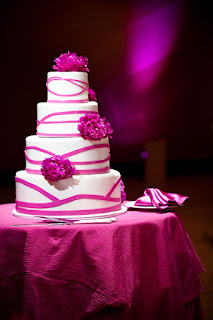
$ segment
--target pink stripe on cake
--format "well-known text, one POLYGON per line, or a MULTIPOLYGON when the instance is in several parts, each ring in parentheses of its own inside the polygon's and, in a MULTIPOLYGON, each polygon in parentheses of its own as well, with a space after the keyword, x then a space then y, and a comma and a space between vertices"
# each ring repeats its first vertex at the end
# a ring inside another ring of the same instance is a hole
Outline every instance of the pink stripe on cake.
POLYGON ((42 122, 38 120, 37 121, 38 125, 41 124, 57 124, 61 123, 59 124, 72 123, 79 123, 79 120, 75 120, 65 121, 48 121, 42 122))
MULTIPOLYGON (((96 145, 92 145, 75 150, 61 155, 64 158, 68 158, 84 152, 89 151, 94 149, 105 148, 110 148, 109 144, 100 144, 96 145)), ((25 157, 28 162, 32 164, 38 165, 42 165, 42 160, 34 160, 29 158, 26 151, 29 150, 35 150, 39 152, 47 154, 53 157, 57 155, 53 153, 52 152, 45 149, 40 148, 35 146, 26 146, 25 151, 25 157)), ((109 160, 110 156, 105 159, 101 160, 88 161, 84 162, 75 162, 77 163, 70 161, 74 164, 85 165, 95 164, 105 162, 109 160)))
MULTIPOLYGON (((102 163, 106 162, 110 160, 110 156, 106 158, 106 159, 94 161, 72 161, 72 164, 75 165, 90 165, 102 163)), ((42 165, 42 162, 44 161, 34 160, 30 159, 27 155, 25 151, 25 157, 28 162, 32 164, 38 165, 42 165)))
POLYGON ((44 215, 44 214, 48 216, 48 215, 55 216, 62 215, 66 216, 75 215, 96 214, 109 213, 115 211, 120 210, 121 206, 120 203, 119 205, 111 206, 107 208, 86 209, 82 210, 60 210, 56 211, 48 210, 42 211, 44 210, 35 210, 22 208, 18 206, 16 206, 16 211, 19 213, 35 215, 41 216, 39 215, 44 215))
MULTIPOLYGON (((57 207, 74 201, 79 200, 85 199, 94 200, 101 200, 113 202, 120 202, 120 198, 115 198, 104 196, 99 195, 83 194, 79 194, 74 196, 73 196, 60 200, 56 200, 51 202, 43 203, 36 203, 20 201, 16 201, 17 206, 21 207, 32 208, 36 208, 41 209, 57 207)), ((42 190, 42 195, 44 191, 45 190, 42 190)))
POLYGON ((26 145, 25 150, 28 150, 33 149, 38 151, 44 153, 48 154, 52 156, 54 156, 56 155, 52 152, 45 149, 40 148, 35 146, 27 146, 26 145))
POLYGON ((72 97, 77 96, 83 93, 88 90, 89 84, 83 81, 75 79, 70 79, 58 77, 51 77, 46 81, 47 90, 54 95, 61 97, 72 97), (66 81, 73 85, 74 85, 82 89, 82 90, 76 93, 70 94, 64 94, 53 92, 53 91, 49 89, 49 83, 53 81, 62 81, 66 81))
MULTIPOLYGON (((74 110, 72 111, 68 111, 58 112, 52 113, 44 117, 40 120, 37 120, 37 129, 40 124, 45 124, 49 122, 44 121, 52 117, 54 117, 64 115, 69 115, 86 114, 98 114, 98 111, 94 111, 80 110, 74 110)), ((55 121, 57 122, 53 122, 56 123, 63 123, 63 121, 55 121)))
POLYGON ((81 136, 79 132, 79 134, 65 134, 57 133, 59 134, 51 133, 43 133, 37 132, 36 135, 45 137, 77 137, 81 136))
POLYGON ((117 186, 121 180, 121 177, 119 177, 113 186, 110 190, 107 195, 109 197, 117 186))
POLYGON ((74 100, 49 100, 48 98, 47 102, 50 103, 85 103, 89 102, 89 99, 74 100))
POLYGON ((96 145, 92 145, 81 148, 78 149, 64 154, 62 156, 66 158, 69 157, 76 155, 80 153, 81 153, 95 149, 104 148, 110 148, 109 144, 98 144, 96 145))
POLYGON ((106 159, 94 161, 80 161, 82 162, 72 161, 73 166, 74 165, 91 165, 95 164, 102 163, 106 162, 110 160, 110 154, 106 159))
POLYGON ((47 192, 41 188, 29 182, 17 177, 15 177, 15 182, 21 183, 22 184, 37 191, 49 199, 53 201, 58 201, 59 199, 47 192))
MULTIPOLYGON (((76 170, 76 175, 87 174, 98 174, 105 173, 109 172, 110 168, 109 165, 108 167, 95 169, 81 170, 76 170)), ((31 173, 29 174, 34 174, 41 175, 41 171, 40 170, 36 170, 27 168, 25 168, 26 172, 31 173)))

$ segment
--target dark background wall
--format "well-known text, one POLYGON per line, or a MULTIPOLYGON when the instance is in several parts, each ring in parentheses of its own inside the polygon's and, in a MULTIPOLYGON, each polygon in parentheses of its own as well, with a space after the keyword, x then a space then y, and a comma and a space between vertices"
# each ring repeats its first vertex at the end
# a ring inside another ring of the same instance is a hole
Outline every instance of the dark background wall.
POLYGON ((112 163, 133 162, 141 162, 141 153, 146 147, 146 142, 163 139, 167 143, 167 160, 212 160, 213 91, 212 86, 213 63, 212 18, 209 2, 168 0, 164 1, 94 1, 43 0, 31 1, 24 0, 20 1, 11 0, 2 4, 1 71, 1 145, 0 170, 24 169, 24 157, 25 137, 35 133, 36 119, 36 103, 46 100, 46 73, 51 71, 54 59, 64 52, 71 51, 88 57, 90 71, 89 78, 91 87, 96 91, 101 115, 107 117, 114 129, 114 136, 111 141, 112 163))

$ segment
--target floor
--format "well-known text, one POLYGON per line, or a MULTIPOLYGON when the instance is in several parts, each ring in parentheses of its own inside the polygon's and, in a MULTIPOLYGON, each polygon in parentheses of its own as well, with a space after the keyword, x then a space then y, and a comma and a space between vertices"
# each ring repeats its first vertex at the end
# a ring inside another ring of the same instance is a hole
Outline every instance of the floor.
MULTIPOLYGON (((199 276, 203 284, 203 290, 201 294, 201 299, 206 319, 207 320, 213 320, 213 238, 213 175, 206 174, 204 175, 193 175, 175 176, 167 178, 162 184, 161 189, 165 191, 178 193, 189 196, 189 201, 182 207, 178 209, 178 212, 183 221, 197 253, 203 264, 206 271, 199 276)), ((149 185, 141 178, 132 178, 126 177, 122 179, 125 183, 127 196, 128 200, 134 200, 143 194, 144 189, 149 185)), ((15 194, 14 184, 6 186, 0 186, 0 203, 5 203, 14 202, 15 194)))

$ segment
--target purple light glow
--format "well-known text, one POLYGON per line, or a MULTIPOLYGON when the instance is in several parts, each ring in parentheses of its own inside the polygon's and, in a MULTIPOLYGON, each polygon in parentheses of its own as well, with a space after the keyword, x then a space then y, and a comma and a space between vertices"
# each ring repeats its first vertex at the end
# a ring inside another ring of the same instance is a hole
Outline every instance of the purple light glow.
MULTIPOLYGON (((102 89, 101 95, 107 106, 104 110, 104 114, 110 121, 114 130, 113 138, 111 143, 121 145, 127 145, 132 144, 139 145, 144 142, 158 139, 164 136, 167 129, 169 112, 168 109, 172 106, 169 102, 170 97, 170 93, 167 89, 163 75, 166 71, 167 66, 170 55, 175 49, 179 35, 182 18, 183 0, 168 0, 166 5, 161 5, 162 1, 157 2, 145 0, 140 3, 136 1, 132 1, 132 6, 125 29, 124 55, 122 55, 116 67, 110 80, 102 89), (159 80, 163 80, 158 87, 159 80)), ((142 158, 147 155, 141 154, 142 158)))
POLYGON ((132 15, 132 21, 129 26, 128 31, 129 34, 128 39, 128 70, 133 76, 132 78, 134 87, 143 88, 147 89, 157 81, 164 68, 167 61, 167 58, 174 49, 179 32, 180 27, 181 5, 181 1, 172 1, 172 3, 166 5, 166 6, 158 8, 154 11, 144 16, 143 14, 144 10, 136 5, 134 9, 132 15), (134 75, 140 73, 140 77, 136 76, 136 80, 134 75), (138 12, 134 12, 135 9, 138 12))
POLYGON ((141 152, 141 156, 143 159, 147 159, 149 154, 147 154, 149 153, 145 150, 141 152))

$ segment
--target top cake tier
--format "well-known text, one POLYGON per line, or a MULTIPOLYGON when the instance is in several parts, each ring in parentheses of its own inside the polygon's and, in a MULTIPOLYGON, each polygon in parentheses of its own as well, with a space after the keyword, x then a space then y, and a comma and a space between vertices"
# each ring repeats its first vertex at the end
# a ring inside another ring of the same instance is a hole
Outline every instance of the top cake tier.
POLYGON ((88 62, 88 59, 73 53, 67 52, 69 53, 63 53, 53 61, 57 64, 53 66, 54 71, 47 72, 47 80, 46 84, 47 88, 47 102, 42 102, 37 104, 37 120, 36 135, 42 137, 67 137, 72 138, 81 137, 86 140, 92 140, 97 141, 107 137, 111 138, 113 130, 110 124, 105 118, 101 118, 99 114, 96 95, 93 89, 89 88, 88 74, 89 70, 87 66, 88 62))
POLYGON ((47 77, 47 102, 68 103, 84 103, 89 101, 88 94, 89 83, 88 82, 88 72, 79 72, 75 71, 65 72, 51 71, 53 72, 48 72, 47 77))

